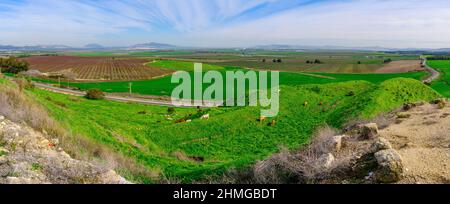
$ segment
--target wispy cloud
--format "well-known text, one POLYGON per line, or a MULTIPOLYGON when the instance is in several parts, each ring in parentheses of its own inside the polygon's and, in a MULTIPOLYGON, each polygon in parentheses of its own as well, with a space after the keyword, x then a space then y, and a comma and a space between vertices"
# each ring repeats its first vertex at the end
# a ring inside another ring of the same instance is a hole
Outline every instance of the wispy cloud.
POLYGON ((275 43, 338 45, 360 46, 377 45, 395 47, 450 47, 450 2, 443 0, 420 1, 416 0, 398 0, 394 1, 378 0, 177 0, 9 0, 2 0, 0 4, 0 44, 60 44, 79 45, 95 42, 111 45, 138 43, 144 41, 160 41, 185 45, 220 46, 244 46, 275 43))

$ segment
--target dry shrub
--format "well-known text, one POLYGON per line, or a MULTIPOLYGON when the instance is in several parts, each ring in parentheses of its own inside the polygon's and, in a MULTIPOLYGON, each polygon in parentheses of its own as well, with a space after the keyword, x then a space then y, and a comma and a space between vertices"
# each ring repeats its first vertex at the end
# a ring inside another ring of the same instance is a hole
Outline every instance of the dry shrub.
POLYGON ((21 92, 25 89, 32 89, 36 86, 33 83, 30 79, 22 78, 16 78, 15 81, 19 88, 19 92, 20 90, 21 92))
POLYGON ((27 97, 25 93, 20 92, 17 88, 6 86, 0 86, 0 114, 8 118, 12 121, 17 122, 24 122, 26 123, 35 129, 41 131, 45 131, 51 135, 58 135, 65 134, 65 132, 54 120, 50 118, 47 112, 39 105, 27 97))
POLYGON ((87 92, 85 97, 88 99, 95 100, 101 100, 105 98, 105 93, 99 89, 89 89, 87 92))
POLYGON ((158 173, 153 172, 144 167, 133 160, 113 151, 109 148, 83 136, 77 135, 67 131, 56 121, 51 118, 45 108, 35 101, 25 92, 21 92, 18 88, 13 85, 4 85, 0 84, 0 115, 2 115, 14 122, 27 124, 36 130, 47 133, 48 139, 58 138, 60 145, 68 154, 77 159, 93 162, 108 169, 114 169, 123 170, 129 172, 130 176, 138 175, 147 179, 155 179, 158 177, 158 173))
MULTIPOLYGON (((317 160, 324 154, 330 153, 332 151, 330 144, 331 138, 337 135, 335 130, 327 126, 325 126, 317 131, 308 146, 297 152, 293 153, 284 148, 278 153, 265 160, 258 162, 253 168, 253 182, 266 184, 293 183, 314 183, 317 178, 317 176, 323 174, 325 170, 321 168, 317 167, 317 160)), ((245 178, 241 173, 241 178, 245 178)), ((228 180, 231 180, 228 175, 228 180)))
POLYGON ((299 170, 301 165, 300 161, 295 158, 288 150, 283 148, 280 152, 265 160, 257 162, 253 168, 254 179, 256 183, 265 184, 269 184, 296 183, 300 180, 302 180, 300 177, 299 170))

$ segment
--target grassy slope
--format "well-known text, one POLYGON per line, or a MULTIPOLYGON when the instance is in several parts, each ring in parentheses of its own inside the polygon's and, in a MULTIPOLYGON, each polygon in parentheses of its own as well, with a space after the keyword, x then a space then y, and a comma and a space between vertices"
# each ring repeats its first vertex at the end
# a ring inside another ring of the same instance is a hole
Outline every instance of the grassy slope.
MULTIPOLYGON (((39 101, 47 107, 57 119, 62 121, 71 131, 93 138, 99 142, 103 143, 127 156, 134 158, 149 168, 162 172, 165 177, 179 179, 184 182, 220 175, 229 168, 246 166, 257 160, 262 159, 277 151, 280 146, 295 148, 306 143, 316 128, 327 123, 338 127, 351 118, 358 117, 368 118, 397 107, 404 103, 422 100, 430 100, 439 96, 436 92, 415 80, 402 78, 389 80, 378 85, 362 81, 356 81, 319 85, 283 86, 280 101, 280 113, 276 119, 277 123, 275 127, 268 126, 267 122, 261 123, 256 121, 259 115, 259 107, 229 108, 210 109, 211 120, 203 120, 195 119, 190 123, 176 124, 165 116, 166 108, 102 101, 90 101, 38 90, 34 91, 39 101), (189 156, 203 157, 205 162, 200 163, 189 160, 182 160, 172 155, 176 152, 181 152, 189 156), (356 95, 352 97, 346 96, 352 90, 356 95), (303 101, 308 101, 310 106, 304 108, 303 101), (147 111, 147 115, 137 114, 143 110, 147 111), (323 101, 325 105, 318 105, 323 101)), ((176 114, 171 118, 178 119, 196 110, 189 109, 177 109, 176 114)))
POLYGON ((428 60, 428 65, 440 71, 442 74, 441 78, 437 81, 432 84, 432 87, 436 90, 443 95, 447 97, 450 97, 450 60, 428 60))

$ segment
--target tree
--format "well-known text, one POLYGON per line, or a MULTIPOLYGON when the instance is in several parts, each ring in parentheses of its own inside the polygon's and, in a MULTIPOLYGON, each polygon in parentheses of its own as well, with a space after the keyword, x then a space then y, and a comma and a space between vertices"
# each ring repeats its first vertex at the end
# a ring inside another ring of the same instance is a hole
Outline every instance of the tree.
POLYGON ((87 92, 85 97, 88 99, 95 100, 101 100, 105 98, 105 96, 104 92, 99 89, 89 89, 87 92))
POLYGON ((17 74, 24 71, 27 71, 29 66, 28 62, 19 60, 15 57, 11 57, 4 59, 0 59, 0 67, 2 72, 7 73, 17 74))
POLYGON ((171 115, 175 112, 175 108, 171 107, 169 107, 167 111, 169 115, 171 115))

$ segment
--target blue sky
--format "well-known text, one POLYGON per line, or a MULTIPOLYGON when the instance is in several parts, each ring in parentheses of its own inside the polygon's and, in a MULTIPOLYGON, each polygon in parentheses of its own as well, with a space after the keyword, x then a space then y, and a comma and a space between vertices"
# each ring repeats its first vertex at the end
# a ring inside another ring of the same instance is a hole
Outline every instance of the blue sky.
POLYGON ((109 46, 129 45, 146 42, 161 42, 187 46, 212 47, 242 47, 265 44, 322 45, 353 46, 377 46, 406 48, 411 47, 428 47, 433 48, 450 47, 450 1, 444 0, 272 0, 0 0, 0 44, 26 45, 47 44, 62 44, 74 46, 81 46, 91 43, 97 43, 109 46))

